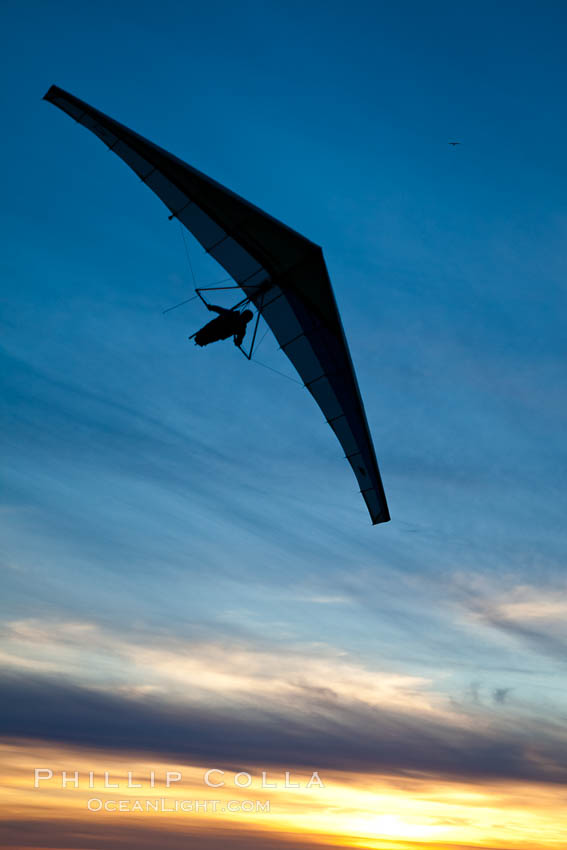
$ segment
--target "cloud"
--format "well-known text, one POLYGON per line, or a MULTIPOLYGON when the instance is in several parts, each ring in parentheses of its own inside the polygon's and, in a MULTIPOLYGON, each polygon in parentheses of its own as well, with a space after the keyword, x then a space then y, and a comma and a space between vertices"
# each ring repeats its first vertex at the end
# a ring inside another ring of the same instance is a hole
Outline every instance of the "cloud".
POLYGON ((2 628, 3 648, 0 660, 6 670, 27 670, 42 673, 57 672, 76 685, 126 694, 156 693, 177 704, 226 704, 229 700, 244 707, 261 702, 266 707, 293 705, 301 711, 301 702, 316 693, 339 705, 359 705, 448 719, 448 715, 427 678, 367 667, 354 660, 345 652, 322 643, 285 648, 265 642, 263 649, 243 640, 179 639, 156 635, 153 640, 142 642, 136 633, 127 634, 103 629, 91 622, 50 622, 28 619, 9 622, 2 628), (106 683, 110 671, 113 684, 106 683))
MULTIPOLYGON (((0 839, 5 850, 19 850, 26 847, 50 850, 55 846, 63 850, 89 850, 95 846, 104 850, 153 850, 157 847, 167 850, 186 850, 191 847, 200 850, 223 850, 228 846, 236 850, 279 850, 288 846, 292 850, 313 850, 313 842, 309 839, 289 834, 252 831, 237 827, 223 828, 212 824, 200 829, 184 824, 182 829, 174 829, 169 825, 152 826, 148 824, 112 824, 106 819, 97 823, 93 816, 89 819, 50 819, 7 819, 0 822, 0 839)), ((336 839, 330 844, 317 840, 316 847, 320 850, 333 850, 337 848, 351 846, 345 836, 344 842, 336 839)), ((404 847, 410 846, 404 841, 404 847)))
POLYGON ((510 688, 496 688, 493 692, 492 696, 495 703, 501 705, 505 704, 507 700, 509 693, 513 690, 510 688))
POLYGON ((474 621, 498 630, 528 645, 533 652, 564 662, 567 652, 567 588, 543 588, 526 584, 512 586, 506 590, 496 589, 477 582, 474 587, 466 589, 460 598, 468 610, 474 621))
POLYGON ((545 782, 567 782, 567 742, 559 729, 546 730, 526 720, 500 728, 494 723, 478 723, 476 728, 430 716, 339 699, 327 689, 304 687, 300 695, 276 703, 259 699, 245 706, 227 702, 214 704, 171 702, 159 694, 111 693, 45 675, 3 675, 2 680, 4 697, 1 711, 2 727, 6 736, 129 752, 146 752, 204 763, 238 764, 397 773, 403 775, 423 774, 459 778, 523 779, 545 782))
POLYGON ((539 729, 539 721, 522 714, 503 717, 491 707, 506 705, 510 687, 494 686, 489 702, 480 699, 481 681, 470 684, 461 703, 436 689, 432 680, 361 664, 347 653, 320 642, 289 647, 265 642, 261 649, 245 640, 182 639, 164 635, 105 630, 92 623, 19 620, 4 625, 2 665, 5 698, 2 708, 3 728, 9 737, 28 737, 81 745, 172 754, 200 760, 331 767, 361 771, 421 772, 468 777, 503 777, 556 781, 567 778, 564 756, 567 743, 558 724, 539 729))

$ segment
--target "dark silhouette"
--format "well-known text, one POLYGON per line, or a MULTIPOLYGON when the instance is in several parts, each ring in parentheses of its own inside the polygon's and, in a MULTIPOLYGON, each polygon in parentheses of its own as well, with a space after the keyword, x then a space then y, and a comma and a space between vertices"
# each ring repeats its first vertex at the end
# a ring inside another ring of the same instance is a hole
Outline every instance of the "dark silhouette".
MULTIPOLYGON (((243 340, 249 315, 238 312, 248 306, 254 311, 249 351, 240 346, 239 351, 250 361, 260 316, 274 333, 283 354, 291 362, 334 432, 354 473, 373 525, 389 521, 390 517, 375 451, 350 354, 321 248, 228 189, 74 96, 55 86, 45 95, 46 99, 100 138, 140 176, 140 163, 144 161, 144 181, 170 207, 169 212, 202 243, 238 285, 240 301, 229 311, 212 308, 218 315, 215 320, 192 335, 201 346, 233 335, 236 343, 243 340)), ((198 286, 195 294, 206 302, 198 286)), ((235 294, 233 285, 222 288, 235 294)), ((204 293, 218 288, 202 287, 204 293)))
POLYGON ((452 146, 460 145, 461 143, 458 141, 451 141, 447 143, 452 146))
POLYGON ((219 316, 208 323, 190 338, 194 338, 196 345, 205 346, 211 343, 233 337, 235 346, 240 346, 246 333, 248 323, 253 317, 252 310, 245 310, 241 313, 235 309, 229 309, 207 303, 207 310, 217 312, 219 316))

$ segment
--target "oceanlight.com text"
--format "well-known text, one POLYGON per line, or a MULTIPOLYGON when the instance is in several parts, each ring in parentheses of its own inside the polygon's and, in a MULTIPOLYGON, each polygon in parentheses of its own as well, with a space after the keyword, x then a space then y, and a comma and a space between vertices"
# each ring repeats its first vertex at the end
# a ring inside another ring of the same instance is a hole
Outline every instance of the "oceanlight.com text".
POLYGON ((100 812, 111 813, 179 813, 194 814, 251 813, 270 813, 270 800, 230 800, 226 801, 214 800, 182 800, 161 798, 124 800, 103 800, 99 798, 92 798, 87 801, 87 811, 94 813, 100 812))

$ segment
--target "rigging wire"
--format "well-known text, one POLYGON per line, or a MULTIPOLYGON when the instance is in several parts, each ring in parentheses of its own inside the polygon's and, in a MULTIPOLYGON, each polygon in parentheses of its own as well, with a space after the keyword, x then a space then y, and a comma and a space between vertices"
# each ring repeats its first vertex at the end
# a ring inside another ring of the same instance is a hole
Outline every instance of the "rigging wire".
POLYGON ((179 225, 187 258, 191 272, 192 279, 195 290, 197 285, 194 272, 193 267, 190 256, 188 245, 186 240, 185 233, 183 226, 179 220, 178 221, 179 225))
POLYGON ((269 366, 253 358, 249 361, 263 367, 301 386, 304 386, 303 383, 295 378, 288 375, 270 366, 269 366))
MULTIPOLYGON (((188 245, 186 240, 185 231, 180 221, 178 220, 179 225, 181 230, 181 234, 187 259, 191 273, 194 288, 197 289, 197 284, 191 259, 188 245)), ((167 313, 194 300, 199 296, 197 294, 162 311, 162 315, 167 313)), ((228 277, 214 282, 209 286, 216 286, 217 284, 224 283, 228 281, 232 281, 232 278, 228 277)))
POLYGON ((194 300, 199 296, 195 295, 190 298, 183 301, 177 304, 162 311, 162 315, 167 313, 177 308, 194 300))
POLYGON ((267 327, 259 342, 255 345, 254 350, 255 352, 258 349, 268 333, 270 329, 271 328, 267 327))
MULTIPOLYGON (((195 275, 190 255, 189 247, 187 242, 186 237, 185 229, 182 224, 178 218, 178 223, 180 228, 185 251, 191 273, 193 284, 195 289, 197 288, 197 284, 195 275)), ((215 286, 215 285, 234 280, 230 277, 226 277, 218 281, 213 282, 212 284, 207 284, 210 286, 215 286)))
MULTIPOLYGON (((227 282, 233 282, 233 277, 225 277, 223 279, 207 283, 207 286, 203 283, 199 288, 204 290, 208 288, 216 287, 219 284, 227 282)), ((236 285, 232 287, 222 287, 222 289, 236 289, 240 286, 236 285)))

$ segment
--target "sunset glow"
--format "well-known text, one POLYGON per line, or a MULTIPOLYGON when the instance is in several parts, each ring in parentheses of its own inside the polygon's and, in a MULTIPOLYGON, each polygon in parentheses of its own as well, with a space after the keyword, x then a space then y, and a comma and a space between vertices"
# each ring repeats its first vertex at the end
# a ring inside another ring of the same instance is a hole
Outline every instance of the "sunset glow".
POLYGON ((172 839, 188 830, 193 834, 222 835, 225 829, 286 836, 286 841, 337 846, 376 848, 450 847, 555 848, 567 839, 567 816, 556 788, 526 783, 447 783, 431 778, 406 778, 321 772, 315 784, 307 787, 313 773, 300 770, 286 774, 280 767, 219 768, 143 759, 135 753, 117 758, 116 753, 18 743, 2 746, 2 761, 6 768, 2 789, 2 810, 28 822, 81 823, 88 834, 98 835, 108 822, 122 828, 147 822, 153 828, 165 829, 172 839), (286 784, 299 784, 301 788, 286 788, 286 784), (257 800, 261 805, 260 811, 253 810, 257 800), (232 813, 226 807, 241 807, 232 813))

